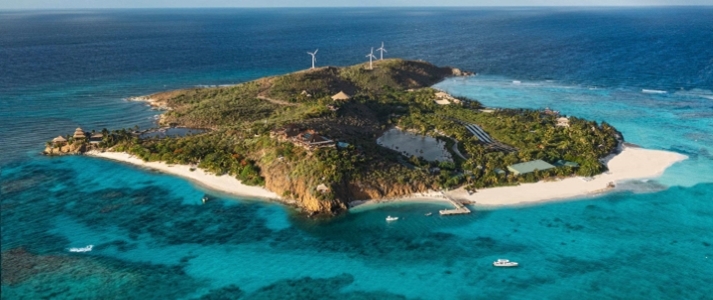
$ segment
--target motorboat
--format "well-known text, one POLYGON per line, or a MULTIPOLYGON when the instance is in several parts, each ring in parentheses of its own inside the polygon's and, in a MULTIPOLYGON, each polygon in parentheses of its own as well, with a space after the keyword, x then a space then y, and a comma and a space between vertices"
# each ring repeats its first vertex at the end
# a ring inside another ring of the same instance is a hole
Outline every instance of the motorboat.
POLYGON ((80 252, 78 253, 88 252, 92 251, 93 245, 88 245, 88 246, 80 248, 68 248, 69 252, 80 252))
POLYGON ((424 215, 426 216, 431 216, 432 214, 432 212, 429 212, 424 215))
POLYGON ((395 221, 399 219, 398 217, 387 216, 386 219, 387 222, 395 221))
POLYGON ((207 195, 204 195, 202 199, 201 199, 203 204, 205 204, 209 199, 207 195))
POLYGON ((512 262, 507 259, 499 259, 492 264, 496 267, 517 267, 518 265, 518 263, 516 262, 512 262))

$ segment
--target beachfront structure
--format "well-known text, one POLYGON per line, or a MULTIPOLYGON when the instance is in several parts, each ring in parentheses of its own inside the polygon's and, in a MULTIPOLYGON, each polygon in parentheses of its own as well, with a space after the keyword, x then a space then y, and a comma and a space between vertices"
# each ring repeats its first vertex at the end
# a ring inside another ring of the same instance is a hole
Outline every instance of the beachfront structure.
POLYGON ((73 135, 73 137, 75 140, 80 139, 85 139, 86 137, 86 136, 83 130, 79 127, 77 127, 73 135))
POLYGON ((567 167, 578 168, 579 166, 579 164, 575 162, 572 162, 563 160, 559 160, 553 164, 557 167, 561 167, 565 166, 567 167))
POLYGON ((103 138, 103 134, 99 133, 93 133, 95 134, 91 134, 90 139, 90 143, 97 144, 101 142, 103 138))
POLYGON ((368 58, 369 58, 369 64, 370 62, 369 69, 373 70, 373 59, 377 58, 373 55, 374 48, 372 46, 370 53, 365 56, 368 58))
POLYGON ((52 143, 56 146, 61 146, 65 144, 66 144, 67 140, 63 137, 62 136, 58 136, 52 140, 52 143))
POLYGON ((314 69, 315 68, 316 56, 316 55, 318 51, 318 49, 317 49, 313 52, 307 52, 307 54, 311 55, 312 59, 312 65, 311 69, 314 69))
POLYGON ((556 126, 563 127, 570 127, 569 120, 567 117, 561 117, 557 119, 557 123, 556 126))
POLYGON ((520 175, 534 172, 536 170, 542 171, 555 168, 556 167, 542 160, 536 160, 523 163, 515 164, 507 167, 509 171, 515 175, 520 175))
POLYGON ((384 49, 384 42, 382 41, 381 47, 376 50, 380 52, 380 59, 378 60, 383 60, 383 53, 388 51, 386 51, 385 47, 384 49))
POLYGON ((350 99, 351 97, 347 94, 342 91, 340 91, 340 92, 336 94, 331 97, 334 101, 345 101, 350 99))

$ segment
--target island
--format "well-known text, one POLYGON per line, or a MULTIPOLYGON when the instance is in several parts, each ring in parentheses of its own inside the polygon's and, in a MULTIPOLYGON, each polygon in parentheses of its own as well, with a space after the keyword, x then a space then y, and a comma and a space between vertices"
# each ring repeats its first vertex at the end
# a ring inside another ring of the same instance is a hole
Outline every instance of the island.
POLYGON ((508 205, 576 197, 612 189, 618 181, 659 176, 668 166, 687 157, 676 153, 624 146, 624 137, 611 125, 564 115, 550 109, 535 110, 486 108, 476 100, 453 96, 430 87, 448 77, 473 75, 453 67, 438 67, 427 62, 397 59, 386 59, 352 66, 316 68, 260 79, 231 86, 203 87, 164 92, 136 98, 164 111, 159 120, 162 129, 147 131, 127 129, 86 132, 78 127, 75 132, 48 142, 44 153, 51 155, 82 153, 144 166, 185 177, 211 188, 238 195, 279 200, 297 207, 308 214, 336 215, 357 204, 396 199, 425 199, 444 198, 457 203, 474 203, 484 205, 508 205), (160 133, 177 128, 200 129, 190 134, 169 135, 160 133))

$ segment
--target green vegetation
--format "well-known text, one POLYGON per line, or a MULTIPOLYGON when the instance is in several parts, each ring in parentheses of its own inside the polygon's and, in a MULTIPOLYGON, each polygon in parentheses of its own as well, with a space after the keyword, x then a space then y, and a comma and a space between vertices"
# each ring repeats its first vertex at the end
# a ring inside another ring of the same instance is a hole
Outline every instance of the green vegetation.
POLYGON ((266 78, 231 87, 199 88, 154 95, 172 109, 164 115, 163 123, 212 129, 206 133, 178 138, 140 139, 126 130, 105 132, 101 146, 134 154, 145 160, 196 165, 217 174, 231 174, 247 184, 263 185, 279 194, 301 199, 316 199, 324 203, 345 202, 375 195, 396 196, 428 189, 451 188, 466 185, 472 189, 500 185, 507 185, 575 174, 589 176, 605 171, 599 159, 612 152, 617 145, 616 130, 607 124, 571 118, 569 128, 555 126, 556 117, 532 110, 498 110, 492 113, 482 113, 477 110, 482 106, 476 101, 465 100, 461 105, 438 105, 434 103, 436 91, 427 87, 454 73, 451 68, 439 68, 424 62, 397 60, 376 61, 375 70, 368 70, 362 65, 340 68, 331 67, 266 78), (394 125, 444 140, 454 162, 430 162, 418 157, 405 157, 394 151, 378 146, 375 141, 382 132, 394 125), (350 143, 346 148, 330 147, 308 150, 288 140, 277 138, 274 133, 288 124, 303 130, 310 129, 334 140, 350 143), (553 170, 518 176, 496 170, 507 170, 508 165, 540 158, 551 163, 561 159, 579 163, 580 168, 560 167, 553 170), (495 139, 518 150, 510 153, 497 151, 478 141, 460 122, 478 124, 495 139), (348 101, 334 102, 330 96, 342 90, 353 97, 348 101), (459 150, 467 159, 462 159, 451 150, 457 141, 459 150), (328 186, 330 192, 317 192, 315 187, 321 184, 328 186))

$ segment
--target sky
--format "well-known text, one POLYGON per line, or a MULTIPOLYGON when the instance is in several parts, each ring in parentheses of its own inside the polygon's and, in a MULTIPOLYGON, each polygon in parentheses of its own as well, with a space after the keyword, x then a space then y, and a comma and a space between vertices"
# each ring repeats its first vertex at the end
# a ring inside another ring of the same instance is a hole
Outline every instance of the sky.
POLYGON ((0 9, 67 9, 90 8, 167 8, 190 7, 360 7, 405 6, 642 6, 665 5, 713 5, 713 0, 303 0, 299 1, 289 0, 112 0, 1 0, 0 9))

